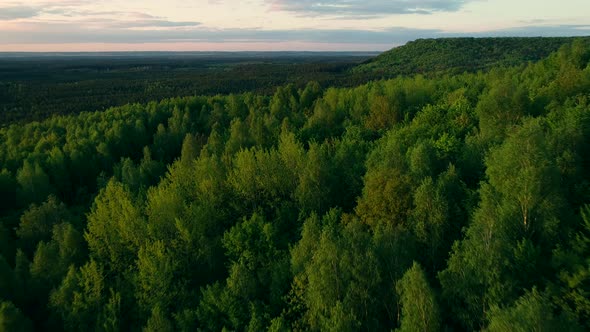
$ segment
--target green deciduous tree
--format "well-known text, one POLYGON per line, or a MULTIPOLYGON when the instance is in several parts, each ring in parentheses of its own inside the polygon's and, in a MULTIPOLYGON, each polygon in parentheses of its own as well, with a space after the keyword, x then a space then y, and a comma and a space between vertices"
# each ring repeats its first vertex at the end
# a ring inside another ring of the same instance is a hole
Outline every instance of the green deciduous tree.
POLYGON ((524 86, 517 83, 509 71, 505 73, 498 73, 499 77, 490 83, 490 88, 488 92, 483 94, 477 106, 477 112, 479 116, 479 124, 480 132, 484 140, 495 143, 501 141, 512 126, 518 125, 522 118, 528 114, 530 107, 530 102, 527 91, 524 86))
POLYGON ((59 223, 72 221, 73 217, 66 207, 64 203, 58 201, 55 196, 50 196, 47 200, 40 205, 33 204, 23 214, 20 218, 19 228, 15 231, 20 239, 22 247, 27 253, 31 254, 36 247, 38 242, 51 240, 53 227, 59 223))
POLYGON ((80 265, 86 257, 86 245, 81 234, 68 223, 64 223, 53 226, 52 240, 48 242, 39 242, 30 267, 30 273, 32 284, 37 294, 48 294, 50 290, 59 284, 71 265, 80 265))
POLYGON ((470 328, 475 328, 478 324, 482 325, 491 306, 515 300, 519 293, 519 289, 531 287, 538 283, 542 274, 547 272, 547 262, 539 258, 548 254, 553 246, 560 215, 561 196, 559 190, 559 181, 554 162, 546 148, 544 138, 544 128, 540 120, 529 120, 506 140, 504 144, 491 152, 486 162, 487 166, 488 183, 484 183, 480 190, 481 202, 467 231, 465 239, 455 244, 447 269, 440 276, 443 289, 449 300, 459 302, 452 302, 457 316, 470 328))
POLYGON ((101 191, 97 197, 89 215, 87 230, 84 236, 88 243, 91 257, 104 264, 114 271, 121 272, 132 267, 139 249, 146 239, 146 223, 136 201, 123 185, 111 179, 105 189, 101 191))
POLYGON ((585 205, 581 210, 581 225, 580 229, 576 234, 572 236, 568 244, 565 248, 558 248, 554 254, 555 265, 560 268, 559 279, 557 293, 555 300, 564 311, 570 313, 586 328, 590 328, 590 219, 590 205, 585 205))
POLYGON ((139 250, 137 266, 138 270, 137 277, 137 297, 139 305, 143 310, 148 312, 153 308, 158 307, 167 312, 178 298, 180 294, 178 294, 175 285, 181 282, 175 276, 178 262, 172 257, 172 253, 165 246, 164 242, 160 241, 147 244, 139 250))
POLYGON ((280 313, 281 300, 288 288, 290 275, 287 258, 283 250, 277 247, 278 234, 272 224, 265 222, 260 215, 254 214, 251 218, 245 220, 232 228, 224 235, 223 244, 230 262, 229 269, 229 275, 224 285, 218 283, 205 289, 198 311, 200 320, 207 329, 219 329, 224 328, 243 329, 251 323, 257 326, 267 326, 271 317, 260 317, 258 313, 260 309, 275 315, 280 313))
POLYGON ((174 331, 174 326, 170 320, 166 317, 165 312, 159 306, 155 306, 153 309, 145 327, 143 329, 144 332, 170 332, 174 331))
POLYGON ((440 318, 438 305, 433 292, 423 271, 419 264, 414 263, 412 267, 406 272, 401 280, 397 283, 396 287, 399 294, 402 307, 401 327, 399 331, 440 331, 440 318))
POLYGON ((20 202, 35 203, 43 202, 52 191, 52 187, 49 178, 41 166, 37 162, 32 163, 27 160, 23 162, 23 167, 19 169, 16 175, 16 179, 20 187, 20 188, 17 194, 20 202))
MULTIPOLYGON (((92 260, 79 269, 71 266, 68 271, 60 286, 51 293, 49 307, 62 319, 65 330, 72 331, 101 329, 103 323, 100 318, 104 317, 103 314, 105 305, 108 301, 107 289, 105 283, 104 269, 96 261, 92 260)), ((107 309, 112 307, 107 304, 107 309)))
POLYGON ((411 227, 415 233, 418 240, 426 251, 427 255, 423 261, 427 270, 434 272, 443 267, 454 240, 458 238, 461 228, 464 224, 465 215, 462 211, 462 206, 466 197, 464 185, 461 181, 454 166, 450 165, 448 170, 440 174, 435 182, 431 177, 426 177, 414 192, 414 207, 409 217, 412 223, 411 227))
POLYGON ((381 279, 374 245, 361 222, 351 221, 347 226, 340 225, 340 216, 337 210, 332 210, 323 219, 322 231, 318 234, 318 221, 316 216, 307 220, 303 229, 303 237, 299 244, 292 250, 292 268, 296 275, 296 281, 293 285, 291 301, 300 305, 303 312, 301 325, 307 326, 313 330, 326 330, 338 327, 349 330, 364 326, 368 328, 378 328, 378 322, 373 313, 380 311, 380 297, 376 292, 381 279), (298 292, 297 287, 303 287, 303 294, 294 297, 298 292))
POLYGON ((26 332, 33 331, 33 325, 31 321, 25 316, 22 313, 13 303, 6 301, 0 302, 0 332, 26 332))
POLYGON ((545 295, 538 292, 536 288, 520 297, 513 306, 504 308, 494 308, 490 315, 490 323, 486 331, 495 332, 513 331, 517 332, 534 331, 554 331, 558 330, 573 331, 582 331, 582 328, 575 323, 571 321, 566 317, 555 317, 551 304, 545 295))

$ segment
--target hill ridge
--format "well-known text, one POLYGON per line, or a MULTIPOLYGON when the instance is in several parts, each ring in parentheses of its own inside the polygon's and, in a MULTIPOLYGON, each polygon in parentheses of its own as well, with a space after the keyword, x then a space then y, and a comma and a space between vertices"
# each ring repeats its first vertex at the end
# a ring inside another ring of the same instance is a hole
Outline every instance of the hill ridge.
POLYGON ((366 61, 352 70, 355 73, 372 73, 386 77, 392 77, 400 75, 442 73, 456 74, 467 71, 472 72, 498 66, 516 66, 541 60, 557 50, 562 46, 570 43, 577 39, 590 41, 590 37, 450 37, 446 38, 428 38, 411 41, 404 45, 393 48, 372 59, 366 61))

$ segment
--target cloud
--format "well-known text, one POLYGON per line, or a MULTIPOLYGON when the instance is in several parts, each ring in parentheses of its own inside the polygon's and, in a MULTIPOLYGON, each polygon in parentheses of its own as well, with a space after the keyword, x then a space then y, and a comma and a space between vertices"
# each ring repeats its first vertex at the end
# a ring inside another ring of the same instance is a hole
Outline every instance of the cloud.
POLYGON ((61 16, 62 20, 56 19, 52 19, 53 25, 60 22, 63 24, 73 23, 77 21, 87 27, 92 25, 106 29, 124 29, 147 28, 183 28, 199 26, 202 23, 193 21, 176 21, 140 12, 130 11, 116 11, 94 10, 81 9, 66 7, 51 7, 41 11, 46 14, 51 14, 61 16))
POLYGON ((161 19, 144 19, 142 20, 118 21, 108 25, 109 26, 115 28, 129 29, 130 28, 168 28, 191 27, 195 27, 200 25, 200 22, 180 21, 172 21, 161 19))
POLYGON ((9 7, 0 7, 0 20, 11 20, 27 18, 31 18, 36 16, 40 13, 39 9, 27 6, 13 6, 9 7))
POLYGON ((365 44, 378 45, 376 49, 385 49, 421 38, 464 37, 512 36, 581 36, 588 35, 588 25, 527 26, 473 33, 450 33, 437 29, 417 29, 394 27, 383 30, 348 29, 344 30, 328 29, 273 30, 251 29, 214 29, 205 27, 193 22, 173 22, 156 19, 147 19, 146 22, 124 23, 117 21, 97 24, 104 28, 90 28, 76 25, 72 23, 57 23, 31 22, 26 24, 22 30, 4 31, 0 36, 0 44, 78 44, 99 43, 134 45, 152 43, 169 43, 170 49, 174 49, 173 43, 267 43, 271 49, 273 44, 284 43, 330 44, 331 43, 343 45, 342 49, 353 50, 359 45, 365 44), (181 28, 166 28, 172 26, 181 28))
POLYGON ((587 25, 534 25, 530 26, 525 26, 502 29, 487 32, 473 33, 469 34, 467 33, 457 34, 460 36, 470 35, 476 37, 485 37, 489 36, 494 37, 509 37, 513 36, 526 37, 555 37, 572 36, 576 37, 588 36, 590 35, 587 30, 584 29, 588 27, 587 25))
POLYGON ((303 14, 347 16, 379 16, 393 14, 431 14, 437 12, 448 12, 457 11, 463 7, 463 5, 472 0, 370 0, 327 0, 323 1, 311 0, 265 0, 271 4, 271 10, 295 12, 303 14))
POLYGON ((381 31, 312 29, 290 30, 232 29, 211 29, 199 26, 193 22, 163 22, 126 23, 118 21, 111 24, 102 22, 101 26, 108 26, 108 28, 94 29, 81 28, 75 29, 70 23, 29 23, 26 29, 19 31, 6 31, 0 35, 0 44, 21 44, 98 43, 126 43, 130 44, 147 43, 204 42, 262 42, 267 43, 290 42, 337 43, 347 44, 370 43, 389 45, 401 44, 409 40, 431 36, 440 31, 417 29, 393 28, 381 31), (158 24, 166 27, 172 25, 186 27, 182 29, 157 29, 158 24), (133 29, 137 27, 147 27, 144 29, 133 29))

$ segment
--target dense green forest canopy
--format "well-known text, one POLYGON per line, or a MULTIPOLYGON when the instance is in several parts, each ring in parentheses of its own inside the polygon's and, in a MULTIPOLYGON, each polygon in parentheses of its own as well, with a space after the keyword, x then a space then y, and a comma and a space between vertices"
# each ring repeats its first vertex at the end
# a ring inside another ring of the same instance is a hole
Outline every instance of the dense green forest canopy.
POLYGON ((333 87, 354 87, 376 79, 388 79, 403 75, 422 74, 429 77, 442 74, 453 74, 521 65, 541 60, 576 38, 456 38, 416 40, 375 57, 376 53, 364 52, 236 52, 183 52, 93 53, 0 53, 0 126, 9 123, 41 120, 53 115, 64 115, 105 109, 130 103, 143 103, 176 97, 253 92, 257 94, 272 95, 278 86, 292 84, 299 89, 311 81, 318 82, 322 88, 333 87))
POLYGON ((422 76, 404 76, 346 88, 324 88, 318 82, 278 87, 273 95, 248 93, 175 98, 47 119, 0 128, 0 308, 0 331, 62 330, 71 331, 302 331, 376 331, 473 331, 585 331, 590 327, 590 42, 577 38, 539 62, 511 67, 498 66, 486 72, 422 76))
POLYGON ((64 115, 87 111, 104 110, 110 107, 139 102, 144 103, 173 97, 238 93, 250 91, 260 94, 272 94, 277 86, 292 84, 303 88, 308 81, 317 81, 323 86, 353 86, 366 82, 368 75, 362 74, 349 75, 349 68, 376 54, 361 52, 344 53, 336 52, 317 53, 313 52, 242 52, 235 53, 223 52, 122 52, 116 53, 0 53, 0 125, 17 121, 40 120, 56 114, 64 115))
POLYGON ((516 66, 541 60, 557 50, 564 45, 580 37, 522 37, 474 38, 465 38, 419 39, 395 48, 369 60, 364 64, 353 69, 353 73, 373 73, 388 78, 400 75, 439 73, 447 73, 454 74, 466 71, 488 70, 498 66, 516 66))

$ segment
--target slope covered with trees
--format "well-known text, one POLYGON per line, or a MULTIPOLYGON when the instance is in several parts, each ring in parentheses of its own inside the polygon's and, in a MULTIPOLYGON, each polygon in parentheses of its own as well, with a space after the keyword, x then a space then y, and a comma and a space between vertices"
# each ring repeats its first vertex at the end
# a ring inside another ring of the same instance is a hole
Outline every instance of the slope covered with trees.
POLYGON ((538 61, 559 49, 562 45, 570 43, 579 37, 521 37, 475 38, 464 38, 417 39, 402 46, 391 49, 353 69, 353 73, 371 73, 385 77, 394 77, 400 75, 410 75, 418 73, 426 74, 441 73, 455 74, 467 71, 474 72, 480 70, 488 70, 497 66, 516 66, 538 61))
POLYGON ((209 97, 190 97, 112 108, 106 111, 65 116, 0 129, 0 243, 0 330, 196 331, 243 330, 253 331, 458 330, 590 330, 590 77, 590 43, 578 39, 537 64, 427 79, 420 75, 373 82, 353 88, 323 88, 313 82, 300 89, 283 85, 270 97, 251 93, 209 97))

